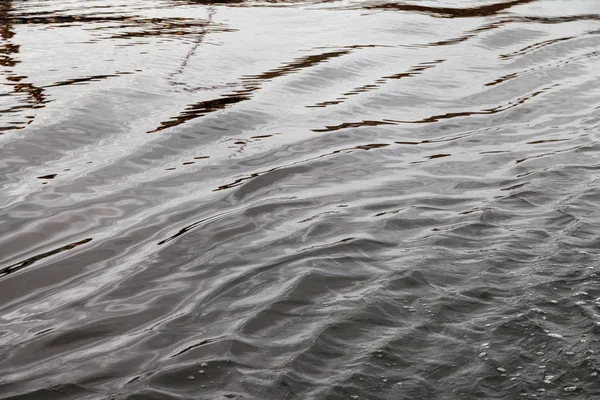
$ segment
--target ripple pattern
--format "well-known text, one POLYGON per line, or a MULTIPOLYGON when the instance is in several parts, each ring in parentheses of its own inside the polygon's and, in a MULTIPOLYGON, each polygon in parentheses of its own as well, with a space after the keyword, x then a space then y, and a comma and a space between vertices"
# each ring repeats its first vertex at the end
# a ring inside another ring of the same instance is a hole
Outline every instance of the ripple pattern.
POLYGON ((433 399, 600 398, 600 305, 600 157, 600 4, 595 0, 356 1, 352 0, 151 0, 27 1, 5 0, 0 3, 0 190, 0 399, 168 400, 215 399, 433 399))

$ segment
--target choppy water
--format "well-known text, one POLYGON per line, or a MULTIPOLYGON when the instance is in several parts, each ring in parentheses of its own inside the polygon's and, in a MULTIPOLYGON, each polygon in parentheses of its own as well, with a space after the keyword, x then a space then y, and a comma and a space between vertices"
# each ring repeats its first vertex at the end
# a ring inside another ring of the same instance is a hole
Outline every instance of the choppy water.
POLYGON ((600 4, 598 0, 261 1, 157 0, 2 0, 0 7, 0 134, 0 399, 433 399, 600 398, 600 4))

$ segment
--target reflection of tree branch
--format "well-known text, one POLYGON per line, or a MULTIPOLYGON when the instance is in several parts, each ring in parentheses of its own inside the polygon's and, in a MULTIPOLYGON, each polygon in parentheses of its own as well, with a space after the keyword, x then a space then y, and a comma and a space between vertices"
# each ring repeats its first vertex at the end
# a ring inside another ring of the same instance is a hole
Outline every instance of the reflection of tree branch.
POLYGON ((14 33, 12 29, 12 25, 8 22, 10 21, 9 16, 9 12, 13 10, 13 0, 5 0, 0 3, 0 36, 3 40, 7 40, 13 37, 14 33))
POLYGON ((86 239, 66 245, 56 249, 43 253, 36 255, 25 260, 19 262, 0 269, 0 278, 2 278, 9 274, 14 273, 35 263, 44 259, 66 251, 72 250, 76 247, 90 242, 93 238, 86 238, 86 239))
MULTIPOLYGON (((9 83, 4 84, 14 87, 11 94, 17 94, 24 93, 26 96, 26 104, 21 104, 2 111, 8 113, 14 113, 26 109, 31 109, 42 108, 47 101, 43 89, 27 82, 22 81, 28 77, 15 74, 12 68, 16 66, 19 62, 14 55, 19 54, 20 46, 9 42, 15 35, 10 13, 13 11, 13 0, 3 0, 0 4, 0 37, 4 42, 0 47, 0 66, 5 67, 6 79, 9 83)), ((25 124, 31 123, 33 116, 27 116, 29 122, 11 121, 9 126, 0 126, 0 134, 5 130, 23 129, 25 124)))
POLYGON ((418 12, 425 13, 432 16, 444 18, 461 18, 484 17, 494 16, 517 5, 530 3, 537 0, 512 0, 505 2, 487 4, 476 7, 466 8, 458 8, 430 6, 408 3, 391 3, 379 4, 363 7, 367 9, 418 12))
MULTIPOLYGON (((196 40, 194 44, 182 61, 179 67, 176 71, 169 75, 168 80, 169 83, 174 86, 189 86, 184 82, 179 82, 175 80, 175 77, 182 74, 186 69, 190 59, 194 56, 198 48, 202 44, 207 33, 207 27, 212 23, 215 12, 215 8, 211 6, 208 11, 209 12, 208 17, 206 21, 202 26, 201 32, 198 35, 196 40)), ((187 87, 183 90, 194 91, 203 88, 191 88, 187 87)))
POLYGON ((187 106, 179 115, 161 123, 159 127, 147 133, 155 133, 171 127, 177 126, 210 113, 224 109, 234 104, 252 99, 252 93, 261 89, 262 85, 266 82, 328 61, 335 58, 351 53, 355 49, 363 48, 360 46, 350 46, 339 50, 307 56, 297 59, 276 68, 254 76, 244 76, 240 81, 241 88, 221 96, 215 99, 201 101, 187 106))

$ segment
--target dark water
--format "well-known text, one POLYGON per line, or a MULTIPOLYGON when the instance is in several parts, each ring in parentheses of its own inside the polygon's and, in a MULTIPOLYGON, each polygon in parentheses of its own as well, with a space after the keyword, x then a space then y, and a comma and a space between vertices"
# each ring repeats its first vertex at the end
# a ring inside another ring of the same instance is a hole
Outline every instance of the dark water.
POLYGON ((141 0, 1 0, 0 7, 1 66, 0 127, 0 399, 438 399, 600 399, 600 0, 579 0, 277 1, 141 0))

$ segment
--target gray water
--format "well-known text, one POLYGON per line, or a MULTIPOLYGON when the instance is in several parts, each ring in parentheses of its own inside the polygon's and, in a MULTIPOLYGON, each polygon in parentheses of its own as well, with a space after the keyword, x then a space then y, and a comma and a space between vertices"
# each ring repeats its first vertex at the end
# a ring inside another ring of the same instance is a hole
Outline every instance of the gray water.
POLYGON ((599 399, 600 389, 600 0, 589 0, 255 1, 163 0, 1 0, 0 13, 0 399, 267 399, 599 399))

